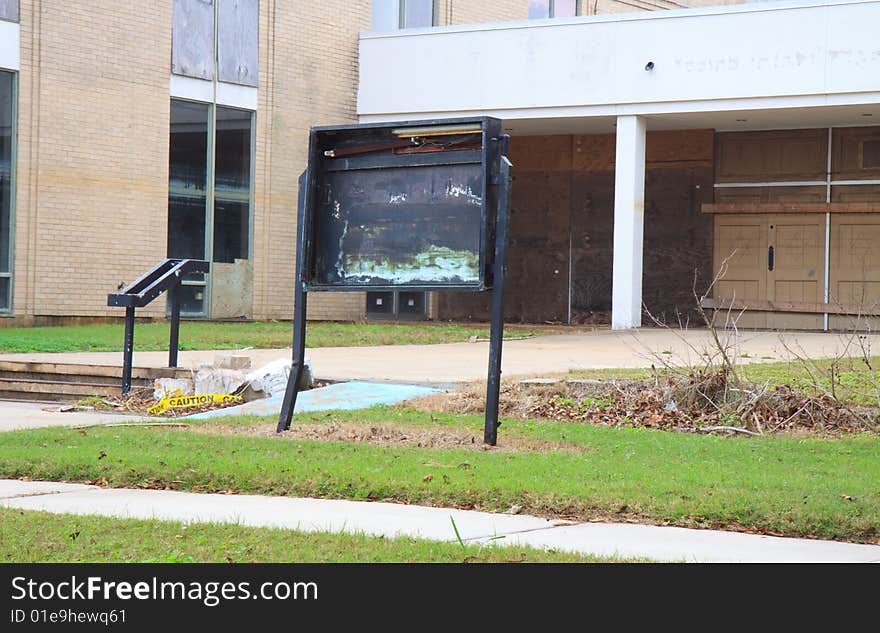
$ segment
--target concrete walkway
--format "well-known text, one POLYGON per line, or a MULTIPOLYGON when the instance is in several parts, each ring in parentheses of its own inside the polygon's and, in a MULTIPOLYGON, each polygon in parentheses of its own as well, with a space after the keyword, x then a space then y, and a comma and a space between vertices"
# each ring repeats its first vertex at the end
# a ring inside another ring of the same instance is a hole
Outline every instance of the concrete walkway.
POLYGON ((86 426, 90 425, 120 423, 144 418, 131 414, 108 413, 96 411, 62 411, 64 405, 48 403, 17 401, 0 401, 0 432, 20 430, 54 426, 86 426))
MULTIPOLYGON (((570 370, 629 367, 647 367, 660 364, 660 360, 681 364, 692 364, 701 362, 700 352, 711 349, 710 334, 705 330, 674 331, 653 328, 630 331, 598 330, 594 332, 543 336, 505 342, 503 353, 503 372, 508 376, 562 373, 570 370)), ((488 363, 488 342, 364 347, 312 348, 307 351, 316 376, 328 379, 444 384, 485 380, 488 363)), ((850 344, 849 355, 860 355, 850 336, 833 333, 798 332, 741 332, 738 346, 743 362, 772 362, 790 358, 783 341, 803 355, 818 358, 832 356, 850 344)), ((119 365, 122 361, 121 353, 81 353, 2 354, 0 360, 119 365)), ((181 351, 180 358, 181 366, 190 367, 213 363, 216 357, 230 354, 231 350, 219 351, 181 351)), ((248 350, 255 367, 279 358, 290 358, 290 349, 248 350)), ((167 352, 134 352, 135 366, 162 367, 167 361, 167 352)), ((864 339, 880 352, 880 336, 876 335, 864 339)))
POLYGON ((880 562, 880 546, 773 537, 716 531, 623 524, 585 523, 577 524, 522 515, 511 515, 394 504, 296 498, 206 494, 128 489, 106 489, 80 484, 0 480, 0 506, 48 512, 193 522, 230 523, 259 527, 276 527, 299 530, 356 533, 389 537, 406 536, 439 541, 456 542, 453 521, 463 540, 494 546, 520 545, 586 554, 667 561, 708 562, 880 562))

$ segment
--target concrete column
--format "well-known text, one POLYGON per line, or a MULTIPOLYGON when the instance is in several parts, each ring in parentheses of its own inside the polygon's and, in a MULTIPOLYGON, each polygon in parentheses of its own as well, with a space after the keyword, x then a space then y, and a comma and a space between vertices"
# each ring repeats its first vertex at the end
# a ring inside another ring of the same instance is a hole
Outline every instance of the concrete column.
POLYGON ((616 330, 640 327, 642 323, 641 316, 642 294, 645 170, 646 122, 643 117, 627 115, 617 117, 615 179, 613 264, 612 307, 612 328, 616 330))

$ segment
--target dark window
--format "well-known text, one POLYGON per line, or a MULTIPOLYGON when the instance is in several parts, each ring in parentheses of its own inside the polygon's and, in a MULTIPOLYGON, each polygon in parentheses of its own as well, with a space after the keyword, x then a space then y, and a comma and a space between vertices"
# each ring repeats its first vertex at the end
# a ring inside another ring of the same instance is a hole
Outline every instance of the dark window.
MULTIPOLYGON (((169 187, 167 257, 202 259, 206 257, 205 239, 207 222, 209 141, 210 105, 171 100, 169 156, 169 187)), ((205 306, 205 282, 203 274, 185 280, 180 296, 181 311, 186 314, 203 314, 205 306)))
POLYGON ((175 258, 205 258, 205 237, 208 176, 208 134, 210 106, 206 104, 199 104, 173 100, 171 104, 171 127, 169 149, 169 197, 168 256, 175 258))
POLYGON ((435 13, 436 7, 434 0, 401 0, 400 16, 400 24, 401 28, 422 28, 432 26, 436 24, 436 17, 435 13))
POLYGON ((217 262, 232 263, 237 259, 249 259, 249 239, 251 188, 251 141, 253 116, 251 112, 217 106, 216 139, 213 260, 217 262))
MULTIPOLYGON (((239 259, 249 259, 250 232, 253 113, 216 105, 216 119, 212 124, 212 104, 171 100, 171 127, 169 149, 169 187, 167 257, 206 259, 210 253, 212 262, 233 263, 239 259)), ((207 283, 204 274, 185 279, 182 297, 182 311, 187 314, 206 314, 205 296, 207 283)))
POLYGON ((11 229, 13 194, 13 182, 15 170, 13 162, 14 120, 14 74, 0 71, 0 310, 6 311, 11 309, 12 260, 11 255, 11 229))

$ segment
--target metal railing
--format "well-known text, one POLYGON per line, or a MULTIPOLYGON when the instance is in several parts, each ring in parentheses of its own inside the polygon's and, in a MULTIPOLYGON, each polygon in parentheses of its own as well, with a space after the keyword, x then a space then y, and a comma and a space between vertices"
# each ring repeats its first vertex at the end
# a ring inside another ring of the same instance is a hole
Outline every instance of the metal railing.
POLYGON ((126 307, 123 359, 122 394, 128 394, 131 388, 133 356, 135 309, 148 305, 163 292, 167 291, 170 311, 169 367, 177 367, 179 340, 180 307, 179 288, 184 277, 193 274, 210 272, 210 263, 204 260, 186 259, 166 259, 155 266, 137 280, 115 293, 108 294, 107 305, 113 307, 126 307))

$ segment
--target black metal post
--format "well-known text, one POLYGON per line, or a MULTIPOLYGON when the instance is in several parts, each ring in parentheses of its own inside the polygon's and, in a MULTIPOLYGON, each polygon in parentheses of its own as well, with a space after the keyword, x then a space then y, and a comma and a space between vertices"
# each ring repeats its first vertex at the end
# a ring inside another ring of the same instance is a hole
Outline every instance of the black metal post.
POLYGON ((509 207, 511 183, 511 163, 504 154, 500 159, 500 177, 496 226, 491 312, 491 322, 489 360, 484 437, 484 443, 494 446, 497 442, 498 414, 500 387, 504 316, 503 311, 509 207))
POLYGON ((168 295, 168 300, 170 303, 170 324, 169 355, 168 366, 175 369, 178 365, 179 334, 180 314, 179 292, 180 284, 178 283, 169 288, 168 295))
POLYGON ((303 280, 305 262, 306 208, 307 189, 309 185, 308 171, 299 177, 299 188, 297 230, 298 228, 295 280, 293 336, 292 347, 292 365, 282 404, 276 432, 280 433, 289 429, 294 411, 304 366, 305 352, 307 292, 303 280))
POLYGON ((122 394, 126 395, 131 391, 133 356, 133 347, 135 316, 135 306, 126 306, 124 345, 124 358, 122 382, 122 394))

